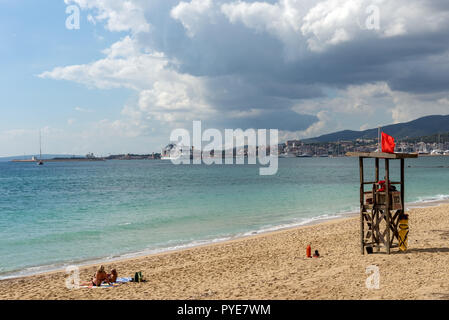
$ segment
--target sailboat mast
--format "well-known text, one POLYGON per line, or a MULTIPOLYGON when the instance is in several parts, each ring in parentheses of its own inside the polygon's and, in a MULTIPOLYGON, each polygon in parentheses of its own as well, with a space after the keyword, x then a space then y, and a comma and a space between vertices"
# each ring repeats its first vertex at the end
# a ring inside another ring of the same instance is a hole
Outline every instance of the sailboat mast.
POLYGON ((41 130, 39 130, 39 137, 40 151, 40 160, 42 160, 42 155, 41 140, 41 130))
POLYGON ((378 152, 381 152, 381 128, 379 125, 378 130, 378 152))

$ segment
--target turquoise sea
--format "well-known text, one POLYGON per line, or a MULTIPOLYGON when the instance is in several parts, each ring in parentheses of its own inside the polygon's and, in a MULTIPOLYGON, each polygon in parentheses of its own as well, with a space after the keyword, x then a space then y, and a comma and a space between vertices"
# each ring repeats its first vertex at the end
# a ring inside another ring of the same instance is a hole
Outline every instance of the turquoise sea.
MULTIPOLYGON (((357 211, 358 205, 358 158, 280 158, 278 173, 274 176, 259 176, 258 165, 174 165, 168 160, 48 163, 41 167, 31 163, 0 162, 0 279, 56 269, 66 266, 175 249, 230 239, 236 237, 298 225, 357 211)), ((424 157, 406 161, 406 202, 417 203, 449 199, 449 157, 424 157)), ((374 176, 373 161, 367 161, 366 177, 374 176)), ((392 170, 397 172, 398 161, 393 161, 392 170)))

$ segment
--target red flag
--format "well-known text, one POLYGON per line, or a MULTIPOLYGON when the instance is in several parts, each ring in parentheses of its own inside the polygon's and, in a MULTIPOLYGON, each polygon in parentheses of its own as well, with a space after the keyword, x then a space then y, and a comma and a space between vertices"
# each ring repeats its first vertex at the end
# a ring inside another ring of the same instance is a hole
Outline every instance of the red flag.
POLYGON ((389 135, 382 132, 382 137, 381 144, 382 152, 389 153, 394 153, 395 146, 395 142, 393 137, 389 135))

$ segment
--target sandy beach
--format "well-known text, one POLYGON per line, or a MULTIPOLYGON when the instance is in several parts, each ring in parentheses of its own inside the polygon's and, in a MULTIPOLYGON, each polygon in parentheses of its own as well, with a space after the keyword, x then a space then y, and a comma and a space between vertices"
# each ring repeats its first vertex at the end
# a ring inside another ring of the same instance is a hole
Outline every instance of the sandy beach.
MULTIPOLYGON (((120 276, 130 276, 140 270, 148 281, 144 283, 129 283, 113 288, 68 290, 65 285, 66 272, 56 272, 16 279, 0 281, 0 299, 449 299, 449 204, 439 206, 411 209, 410 217, 409 251, 400 254, 395 248, 392 255, 381 254, 361 255, 359 244, 359 217, 341 219, 217 244, 120 261, 104 265, 108 269, 117 268, 120 276), (365 269, 371 265, 378 265, 380 273, 380 289, 367 289, 365 283, 368 276, 365 269), (312 250, 318 249, 322 256, 317 259, 307 259, 304 254, 308 242, 312 242, 312 250)), ((86 282, 95 271, 95 265, 81 268, 81 280, 86 282)))

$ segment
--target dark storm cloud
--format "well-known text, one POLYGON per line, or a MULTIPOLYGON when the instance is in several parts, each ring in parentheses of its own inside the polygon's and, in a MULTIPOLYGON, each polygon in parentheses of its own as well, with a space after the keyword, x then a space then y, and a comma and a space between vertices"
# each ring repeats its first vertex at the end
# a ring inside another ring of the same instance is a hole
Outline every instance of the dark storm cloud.
POLYGON ((231 128, 239 128, 244 130, 249 129, 276 129, 289 131, 306 130, 309 126, 318 121, 318 117, 310 115, 299 114, 290 110, 266 110, 258 115, 235 118, 218 118, 211 120, 203 121, 204 127, 211 127, 220 129, 231 128))
MULTIPOLYGON (((282 43, 271 35, 246 28, 240 24, 232 24, 222 15, 217 15, 212 23, 201 29, 192 37, 188 37, 181 23, 170 17, 170 11, 178 1, 165 1, 158 8, 157 13, 148 17, 154 28, 150 35, 146 35, 148 41, 157 49, 181 61, 180 71, 197 76, 220 76, 234 74, 243 76, 250 75, 253 81, 256 75, 261 79, 269 78, 308 84, 312 82, 335 84, 354 84, 351 79, 360 82, 369 82, 373 80, 387 80, 393 78, 392 72, 387 72, 393 63, 402 63, 408 59, 412 65, 417 60, 430 64, 429 56, 445 52, 449 46, 449 31, 445 30, 417 35, 378 39, 369 30, 365 32, 366 37, 353 42, 342 43, 322 53, 312 52, 304 50, 301 57, 296 61, 287 61, 282 43), (382 70, 372 70, 378 67, 382 70)), ((441 9, 449 9, 448 3, 438 2, 433 5, 441 9)))
MULTIPOLYGON (((447 55, 449 44, 449 30, 445 28, 430 31, 426 29, 421 32, 390 37, 381 37, 368 30, 364 31, 363 36, 332 46, 321 52, 312 51, 307 48, 306 38, 302 39, 303 45, 296 59, 287 59, 285 46, 280 39, 266 32, 255 31, 239 23, 231 24, 223 14, 217 14, 204 23, 190 38, 181 22, 170 17, 170 10, 180 2, 176 0, 154 1, 146 16, 152 27, 151 33, 139 36, 141 41, 179 62, 178 71, 196 76, 205 76, 211 79, 208 84, 208 101, 218 110, 244 110, 260 109, 265 110, 259 118, 241 118, 237 123, 242 127, 263 127, 268 121, 281 129, 297 131, 314 122, 316 118, 295 113, 290 110, 298 101, 322 97, 324 88, 329 87, 343 89, 350 85, 360 85, 382 81, 388 83, 392 89, 412 93, 425 93, 446 91, 449 86, 449 68, 447 55)), ((433 1, 428 7, 434 10, 449 11, 448 1, 433 1)), ((222 0, 217 3, 230 2, 222 0)))

